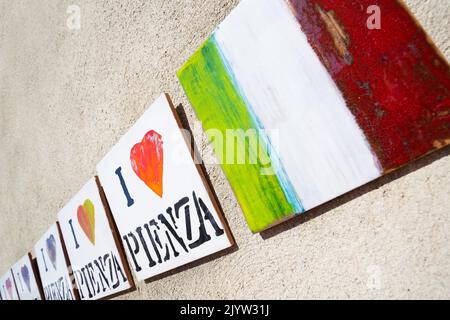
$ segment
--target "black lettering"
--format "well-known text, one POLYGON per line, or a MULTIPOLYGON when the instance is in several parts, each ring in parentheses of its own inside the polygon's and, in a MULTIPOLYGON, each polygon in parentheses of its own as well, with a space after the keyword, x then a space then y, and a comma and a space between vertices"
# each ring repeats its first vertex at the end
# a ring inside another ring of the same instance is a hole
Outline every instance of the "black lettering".
POLYGON ((112 258, 115 268, 117 281, 113 286, 114 289, 118 287, 120 284, 120 279, 118 275, 119 272, 122 277, 123 282, 126 282, 127 280, 118 261, 116 256, 111 253, 112 258))
POLYGON ((210 241, 211 239, 210 235, 207 232, 204 223, 204 221, 195 192, 193 192, 193 197, 197 214, 199 221, 199 238, 194 242, 188 245, 192 249, 193 249, 200 246, 204 243, 210 241))
MULTIPOLYGON (((152 246, 156 254, 158 261, 157 261, 159 265, 162 261, 161 256, 157 247, 154 239, 151 233, 150 228, 148 224, 144 224, 146 225, 144 226, 150 239, 151 243, 152 246)), ((154 225, 159 229, 156 222, 153 220, 150 221, 150 226, 154 225)), ((155 235, 157 238, 156 230, 154 230, 155 235)))
MULTIPOLYGON (((105 270, 104 265, 102 259, 101 255, 98 259, 100 262, 100 263, 96 260, 95 259, 94 263, 97 268, 99 272, 99 276, 101 285, 103 289, 103 293, 104 292, 107 290, 104 284, 105 282, 109 289, 109 286, 110 288, 109 282, 105 274, 105 270)), ((108 258, 109 254, 105 255, 105 262, 107 258, 108 258)))
POLYGON ((80 270, 77 270, 73 273, 78 287, 80 290, 79 289, 81 299, 84 299, 83 291, 82 288, 84 283, 84 279, 82 274, 80 270))
MULTIPOLYGON (((93 297, 93 295, 90 289, 88 281, 88 277, 87 277, 85 272, 87 268, 85 267, 84 266, 81 270, 83 274, 86 284, 86 286, 88 290, 88 297, 91 298, 93 297)), ((94 291, 94 288, 93 289, 94 291)))
POLYGON ((149 267, 152 267, 156 265, 156 263, 152 258, 145 240, 142 234, 142 228, 140 227, 139 226, 136 230, 140 239, 142 245, 147 256, 149 263, 149 267))
POLYGON ((89 277, 91 283, 93 288, 93 291, 95 295, 99 293, 100 291, 100 285, 96 280, 94 274, 94 268, 91 262, 87 266, 87 270, 89 277))
POLYGON ((132 258, 133 262, 135 265, 135 270, 136 272, 140 272, 142 269, 137 263, 135 255, 139 253, 140 249, 139 248, 138 242, 136 238, 133 233, 129 232, 128 236, 123 236, 123 238, 127 244, 128 250, 132 258), (134 250, 132 249, 128 239, 130 236, 133 240, 135 245, 135 249, 134 250))
POLYGON ((167 231, 165 233, 174 253, 174 255, 176 258, 179 254, 176 250, 174 246, 172 241, 172 237, 175 238, 176 240, 184 250, 187 254, 188 250, 183 239, 179 236, 164 216, 165 215, 160 214, 159 216, 158 214, 158 218, 163 225, 170 231, 171 237, 167 231))
POLYGON ((224 234, 224 230, 219 227, 213 216, 206 205, 200 197, 199 196, 198 200, 201 208, 205 214, 205 219, 208 220, 214 229, 215 230, 215 234, 217 237, 222 235, 224 234))

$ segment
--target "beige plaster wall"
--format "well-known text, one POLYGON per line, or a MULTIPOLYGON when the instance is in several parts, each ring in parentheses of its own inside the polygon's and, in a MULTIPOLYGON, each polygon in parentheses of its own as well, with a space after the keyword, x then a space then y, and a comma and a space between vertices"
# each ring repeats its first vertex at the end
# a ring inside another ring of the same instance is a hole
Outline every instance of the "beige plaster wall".
MULTIPOLYGON (((55 219, 58 211, 94 173, 97 162, 161 92, 169 92, 192 126, 196 118, 175 76, 176 71, 239 1, 231 0, 67 1, 0 0, 0 274, 33 247, 34 243, 55 219), (71 31, 66 27, 67 7, 70 3, 81 7, 81 30, 71 31)), ((120 297, 125 299, 235 298, 450 298, 450 153, 449 148, 410 166, 391 176, 377 181, 314 211, 308 217, 296 219, 263 235, 251 234, 220 167, 208 164, 207 169, 239 247, 237 251, 197 267, 148 284, 139 284, 136 292, 120 297)), ((446 56, 450 59, 450 2, 446 0, 408 0, 407 3, 446 56)), ((201 134, 195 136, 200 149, 211 155, 201 134)))

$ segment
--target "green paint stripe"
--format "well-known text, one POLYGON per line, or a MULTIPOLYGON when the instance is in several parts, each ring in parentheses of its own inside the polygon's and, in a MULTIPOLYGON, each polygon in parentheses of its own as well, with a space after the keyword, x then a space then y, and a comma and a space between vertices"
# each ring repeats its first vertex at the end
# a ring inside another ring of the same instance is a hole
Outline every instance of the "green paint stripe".
MULTIPOLYGON (((244 99, 239 92, 231 74, 224 63, 219 50, 212 36, 202 46, 188 61, 180 70, 177 75, 210 140, 214 144, 216 153, 219 159, 226 159, 226 145, 225 138, 227 129, 254 129, 258 130, 258 126, 254 122, 248 110, 244 99), (220 133, 224 139, 223 147, 220 143, 220 139, 215 138, 215 133, 220 133)), ((295 208, 290 204, 276 175, 261 175, 261 169, 267 167, 261 163, 268 163, 263 160, 271 157, 262 145, 263 152, 257 150, 256 146, 247 144, 243 145, 245 140, 237 139, 237 148, 245 148, 246 160, 252 154, 260 154, 257 164, 227 164, 223 161, 222 167, 241 206, 250 228, 254 232, 258 232, 278 221, 295 213, 295 208)))

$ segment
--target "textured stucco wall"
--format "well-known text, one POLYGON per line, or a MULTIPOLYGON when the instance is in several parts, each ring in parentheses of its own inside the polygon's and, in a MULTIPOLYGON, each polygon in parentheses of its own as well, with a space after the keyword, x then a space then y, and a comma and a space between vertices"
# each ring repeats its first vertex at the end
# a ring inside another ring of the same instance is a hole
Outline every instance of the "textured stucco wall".
MULTIPOLYGON (((170 92, 176 105, 181 104, 191 126, 196 119, 175 75, 176 71, 239 1, 235 0, 64 1, 0 0, 0 274, 28 250, 55 219, 58 211, 95 172, 95 165, 161 92, 170 92), (81 7, 81 30, 71 32, 66 25, 66 9, 71 3, 81 7)), ((448 148, 315 210, 309 216, 293 220, 262 235, 251 234, 220 167, 208 164, 207 169, 239 247, 237 251, 194 268, 148 284, 140 283, 136 292, 120 297, 145 299, 202 298, 450 298, 450 152, 448 148)), ((450 0, 407 0, 408 5, 449 60, 450 56, 450 0)), ((195 134, 199 148, 211 155, 201 131, 195 134)))

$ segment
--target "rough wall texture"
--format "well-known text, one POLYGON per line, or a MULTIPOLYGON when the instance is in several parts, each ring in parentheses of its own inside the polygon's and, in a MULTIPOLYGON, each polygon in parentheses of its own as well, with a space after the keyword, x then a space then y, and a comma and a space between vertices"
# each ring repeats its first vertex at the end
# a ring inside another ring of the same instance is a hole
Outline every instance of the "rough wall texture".
MULTIPOLYGON (((30 249, 55 218, 59 210, 95 172, 96 163, 161 92, 168 91, 191 127, 196 118, 176 78, 175 72, 233 8, 239 0, 66 1, 0 1, 0 274, 30 249), (67 6, 76 3, 81 9, 81 30, 73 31, 66 26, 67 6)), ((321 207, 304 217, 292 220, 261 235, 251 234, 220 167, 207 164, 207 170, 239 247, 235 252, 148 284, 140 283, 136 292, 120 297, 128 299, 235 298, 450 298, 450 152, 448 148, 321 207)), ((407 0, 408 5, 446 57, 450 60, 450 6, 448 0, 407 0)), ((198 147, 208 156, 212 155, 201 132, 195 132, 198 147)))

